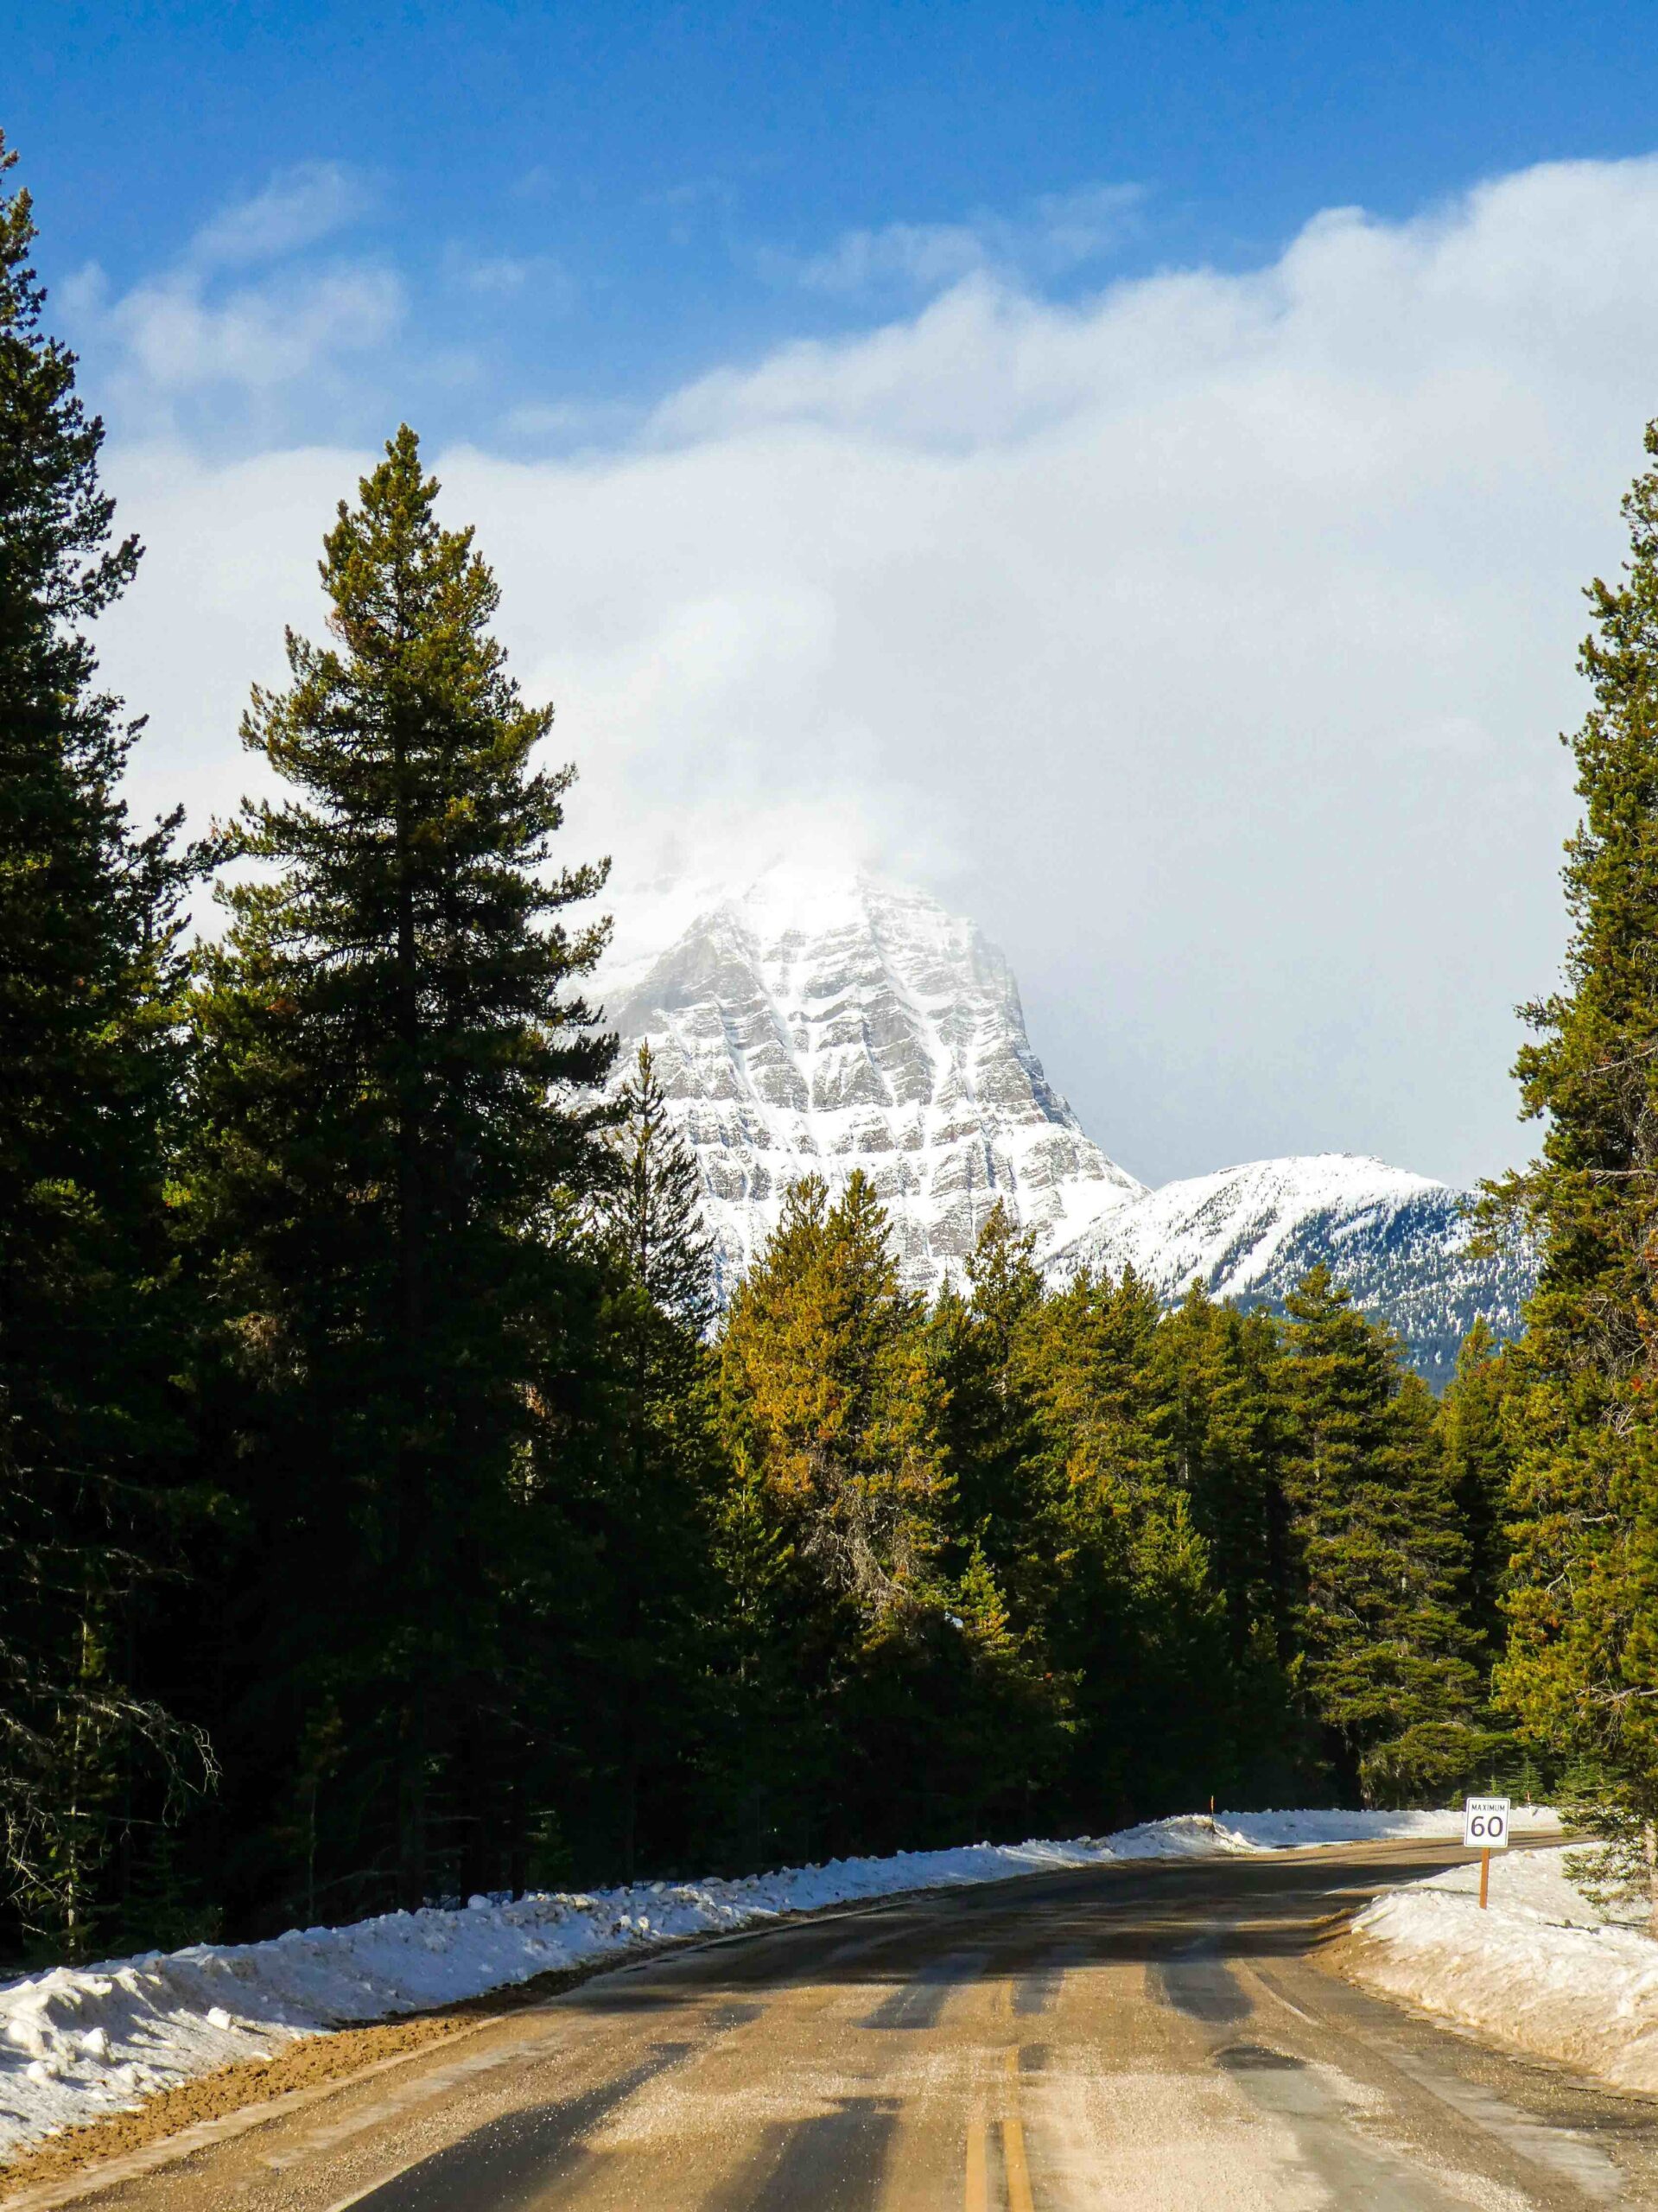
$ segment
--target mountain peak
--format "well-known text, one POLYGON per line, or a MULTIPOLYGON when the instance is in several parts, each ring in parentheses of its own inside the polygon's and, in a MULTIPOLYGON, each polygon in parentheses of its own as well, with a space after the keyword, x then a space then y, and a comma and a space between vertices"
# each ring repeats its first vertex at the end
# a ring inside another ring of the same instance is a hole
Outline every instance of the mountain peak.
POLYGON ((859 928, 867 920, 873 904, 893 900, 943 914, 939 903, 915 889, 885 882, 867 868, 794 861, 776 861, 728 893, 724 904, 759 930, 818 938, 845 928, 859 928))
POLYGON ((738 888, 700 896, 670 941, 613 976, 611 1014, 626 1044, 649 1039, 664 1085, 698 1155, 723 1275, 740 1274, 776 1223, 790 1184, 815 1172, 836 1186, 861 1166, 888 1206, 905 1278, 929 1290, 971 1249, 982 1222, 997 1202, 1047 1243, 1070 1242, 1109 1209, 1142 1195, 1142 1187, 1092 1143, 1032 1052, 1012 970, 975 925, 928 896, 861 871, 792 864, 768 868, 738 888))

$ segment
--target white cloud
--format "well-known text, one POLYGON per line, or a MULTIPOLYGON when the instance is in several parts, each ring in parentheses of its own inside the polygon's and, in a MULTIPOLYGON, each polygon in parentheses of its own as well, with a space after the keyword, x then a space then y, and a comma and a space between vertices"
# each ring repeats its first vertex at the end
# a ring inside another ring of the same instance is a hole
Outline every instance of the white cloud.
POLYGON ((847 232, 823 253, 801 257, 769 251, 760 257, 762 270, 775 277, 829 294, 859 295, 893 287, 931 294, 975 274, 996 270, 1040 279, 1061 276, 1096 260, 1119 245, 1138 211, 1144 195, 1137 186, 1091 185, 1067 194, 1039 196, 1013 217, 987 213, 959 223, 899 223, 847 232))
MULTIPOLYGON (((1580 582, 1622 557, 1617 502, 1658 399, 1658 161, 1543 167, 1401 225, 1340 210, 1312 222, 1273 264, 1239 276, 1201 270, 1124 283, 1065 308, 979 270, 918 312, 841 344, 793 346, 677 394, 629 446, 573 461, 514 461, 468 448, 435 456, 452 517, 475 521, 505 590, 502 627, 526 687, 560 703, 556 743, 581 763, 571 845, 616 852, 619 909, 666 869, 740 869, 783 848, 855 852, 918 877, 979 915, 1015 959, 1038 1046, 1103 1142, 1152 1178, 1276 1152, 1347 1147, 1461 1177, 1512 1154, 1511 1004, 1547 985, 1562 935, 1555 869, 1573 806, 1556 731, 1577 720, 1580 582)), ((109 671, 152 715, 140 795, 222 807, 246 779, 234 729, 247 679, 276 674, 283 620, 316 630, 316 541, 364 456, 283 451, 215 468, 172 448, 113 454, 115 486, 153 550, 137 590, 110 621, 109 671)))
POLYGON ((327 359, 379 346, 394 333, 403 312, 403 289, 394 272, 369 264, 345 264, 236 289, 216 298, 206 297, 200 279, 189 270, 132 289, 105 309, 104 330, 121 346, 126 376, 156 393, 173 394, 221 384, 256 391, 298 380, 327 359))
POLYGON ((378 260, 334 254, 320 260, 308 251, 365 212, 370 196, 356 175, 338 163, 314 162, 278 173, 259 194, 230 206, 200 228, 175 264, 117 296, 96 265, 79 271, 60 295, 79 346, 105 383, 118 420, 130 434, 157 435, 201 418, 191 403, 246 404, 257 423, 274 395, 383 346, 395 334, 406 312, 405 288, 397 272, 378 260))
POLYGON ((319 241, 360 218, 372 204, 372 195, 361 176, 340 162, 314 160, 277 172, 259 192, 226 208, 195 233, 188 257, 199 266, 235 265, 286 256, 319 241))

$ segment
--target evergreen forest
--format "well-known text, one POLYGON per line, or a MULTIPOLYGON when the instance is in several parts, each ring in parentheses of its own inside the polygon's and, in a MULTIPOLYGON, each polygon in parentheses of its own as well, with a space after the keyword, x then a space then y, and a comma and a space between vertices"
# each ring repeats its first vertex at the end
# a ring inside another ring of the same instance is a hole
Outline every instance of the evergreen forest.
POLYGON ((869 1184, 797 1185, 772 1243, 720 1311, 696 1181, 646 1051, 620 1065, 591 982, 606 941, 603 860, 567 851, 551 709, 526 705, 492 632, 498 587, 471 531, 453 524, 408 427, 320 528, 325 633, 289 637, 287 683, 251 692, 240 731, 264 794, 194 843, 178 817, 136 825, 121 787, 143 722, 101 688, 93 630, 141 561, 99 481, 100 441, 33 273, 34 216, 0 141, 0 1960, 79 1960, 526 1887, 750 1871, 857 1852, 1087 1832, 1205 1805, 1439 1802, 1471 1785, 1578 1789, 1636 1833, 1658 1816, 1658 449, 1627 502, 1633 553, 1623 582, 1593 586, 1566 982, 1530 1012, 1521 1103, 1545 1124, 1538 1164, 1490 1190, 1485 1234, 1533 1238, 1543 1275, 1519 1342, 1476 1329, 1441 1399, 1322 1269, 1276 1314, 1187 1298, 1168 1312, 1132 1275, 1046 1281, 1026 1235, 994 1212, 959 1280, 929 1305, 907 1292, 869 1184))

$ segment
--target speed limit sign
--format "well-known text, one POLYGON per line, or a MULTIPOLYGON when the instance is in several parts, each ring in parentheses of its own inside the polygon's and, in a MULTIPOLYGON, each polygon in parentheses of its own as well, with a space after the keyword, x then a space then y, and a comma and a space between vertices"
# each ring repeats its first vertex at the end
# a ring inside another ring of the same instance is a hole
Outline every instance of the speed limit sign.
POLYGON ((1467 1797, 1464 1805, 1464 1847, 1480 1851, 1479 1906, 1483 1910, 1488 1906, 1491 1852, 1509 1848, 1510 1801, 1505 1797, 1467 1797))
POLYGON ((1464 1847, 1488 1852, 1509 1848, 1510 1800, 1506 1797, 1467 1797, 1464 1807, 1464 1847))

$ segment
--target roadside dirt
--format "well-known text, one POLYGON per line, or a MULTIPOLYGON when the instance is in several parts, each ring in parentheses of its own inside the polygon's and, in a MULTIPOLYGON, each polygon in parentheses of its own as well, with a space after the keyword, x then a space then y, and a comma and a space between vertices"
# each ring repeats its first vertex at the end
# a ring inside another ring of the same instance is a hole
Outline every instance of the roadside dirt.
MULTIPOLYGON (((245 2113, 250 2125, 279 2100, 323 2094, 350 2080, 380 2071, 549 1999, 600 1974, 708 1942, 706 1936, 689 1936, 645 1945, 426 2012, 304 2037, 281 2048, 269 2059, 237 2062, 150 2095, 138 2105, 20 2147, 9 2158, 0 2155, 0 2207, 27 2192, 130 2156, 203 2123, 229 2120, 245 2113)), ((932 1891, 895 1892, 862 1905, 836 1904, 775 1916, 762 1924, 766 1929, 904 1903, 932 1891)))
MULTIPOLYGON (((0 2204, 25 2190, 67 2177, 162 2141, 201 2122, 218 2120, 298 2093, 325 2089, 458 2038, 560 1993, 619 1963, 613 1957, 586 1967, 549 1973, 523 1983, 427 2012, 302 2037, 280 2048, 270 2059, 237 2062, 153 2094, 138 2106, 57 2133, 0 2162, 0 2204)), ((630 1958, 657 1955, 643 1947, 630 1958)))

